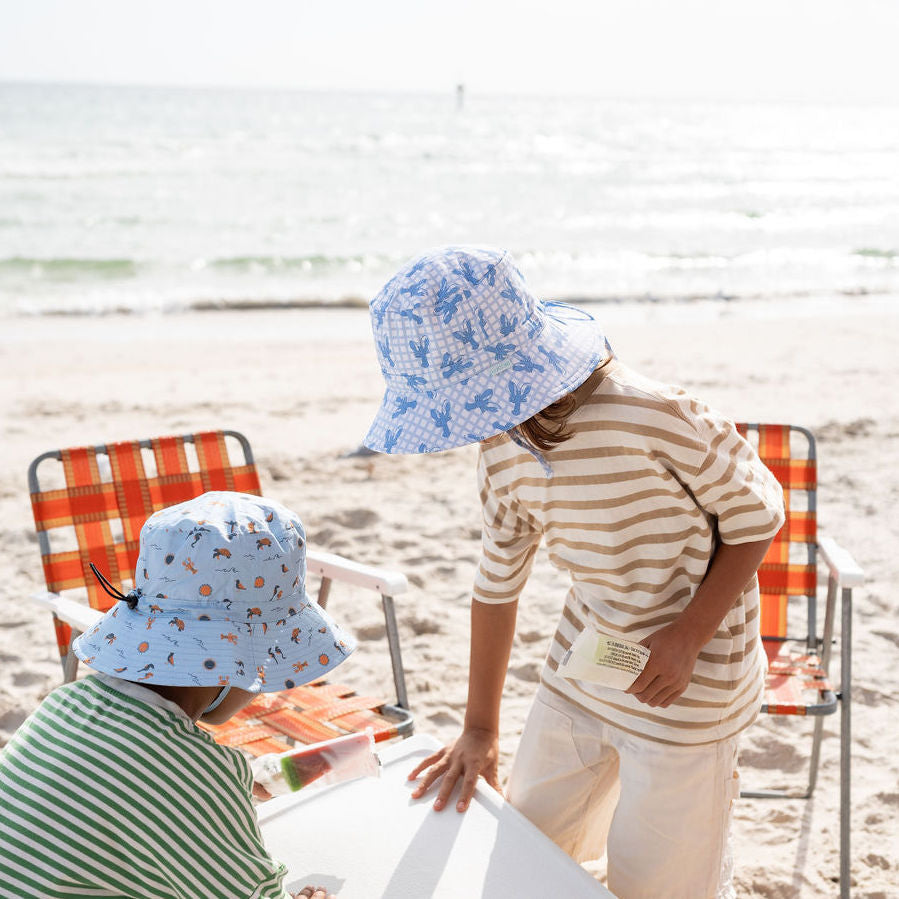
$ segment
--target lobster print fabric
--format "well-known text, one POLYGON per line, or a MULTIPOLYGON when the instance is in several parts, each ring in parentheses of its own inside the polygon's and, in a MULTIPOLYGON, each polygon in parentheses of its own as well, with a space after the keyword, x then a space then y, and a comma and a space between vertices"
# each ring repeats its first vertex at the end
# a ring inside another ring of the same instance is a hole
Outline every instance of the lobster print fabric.
POLYGON ((509 430, 581 384, 612 352, 598 324, 588 313, 563 303, 543 302, 533 296, 508 252, 486 248, 446 247, 428 252, 410 261, 389 281, 369 305, 378 360, 387 385, 382 404, 364 442, 369 448, 386 453, 423 453, 439 451, 479 441, 509 430))

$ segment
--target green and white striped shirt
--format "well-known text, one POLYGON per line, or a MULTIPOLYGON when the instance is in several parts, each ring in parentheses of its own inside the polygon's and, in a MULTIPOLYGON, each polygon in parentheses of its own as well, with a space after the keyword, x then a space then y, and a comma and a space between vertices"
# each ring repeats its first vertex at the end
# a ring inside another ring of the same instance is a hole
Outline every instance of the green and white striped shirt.
POLYGON ((14 735, 0 755, 0 897, 139 897, 143 899, 287 899, 282 883, 287 869, 270 857, 264 846, 251 799, 252 777, 248 763, 237 751, 219 746, 177 706, 143 687, 100 675, 93 675, 55 690, 14 735))

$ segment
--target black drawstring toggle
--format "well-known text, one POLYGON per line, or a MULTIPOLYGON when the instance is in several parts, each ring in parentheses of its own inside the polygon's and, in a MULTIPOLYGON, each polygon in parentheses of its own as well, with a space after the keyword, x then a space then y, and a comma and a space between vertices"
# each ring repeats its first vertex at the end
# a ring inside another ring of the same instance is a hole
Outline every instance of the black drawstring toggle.
POLYGON ((124 601, 128 605, 129 609, 133 610, 137 607, 141 592, 140 588, 132 589, 127 595, 112 585, 108 580, 97 568, 94 563, 89 563, 90 568, 100 585, 108 595, 118 600, 124 601))

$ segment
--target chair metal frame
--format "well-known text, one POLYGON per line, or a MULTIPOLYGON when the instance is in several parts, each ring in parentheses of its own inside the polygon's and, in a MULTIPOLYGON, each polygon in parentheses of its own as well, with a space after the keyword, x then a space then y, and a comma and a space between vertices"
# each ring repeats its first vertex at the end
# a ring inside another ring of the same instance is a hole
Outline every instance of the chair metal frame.
MULTIPOLYGON (((339 555, 307 549, 307 572, 321 576, 317 600, 322 607, 326 606, 333 580, 376 591, 380 597, 396 695, 396 703, 385 703, 379 708, 390 718, 396 720, 395 735, 406 736, 412 733, 414 722, 409 706, 393 596, 408 590, 408 581, 403 574, 383 568, 361 564, 339 555)), ((77 676, 78 658, 71 650, 72 641, 81 633, 91 628, 104 613, 103 609, 110 604, 104 600, 96 608, 65 595, 61 589, 37 591, 31 598, 51 610, 59 637, 62 625, 71 629, 66 645, 60 644, 64 680, 69 683, 77 676)), ((39 455, 29 465, 27 477, 34 511, 38 540, 48 586, 52 581, 49 560, 52 554, 48 529, 38 515, 37 503, 51 491, 42 491, 38 471, 40 465, 51 459, 62 464, 64 450, 52 450, 39 455)), ((242 487, 248 492, 261 493, 252 450, 246 437, 236 430, 181 435, 173 440, 191 443, 214 436, 232 437, 240 444, 245 464, 238 470, 246 476, 242 487)), ((84 586, 90 591, 94 584, 86 563, 82 558, 80 578, 77 574, 65 587, 84 586)), ((86 449, 96 456, 109 456, 109 444, 100 444, 86 449)), ((152 451, 154 439, 127 442, 152 451)), ((235 489, 223 483, 208 485, 208 489, 235 489)), ((153 504, 160 509, 170 503, 160 502, 153 504)), ((173 438, 155 438, 159 441, 173 438)))
POLYGON ((807 603, 807 634, 795 639, 784 634, 762 635, 766 643, 804 642, 805 653, 796 664, 773 661, 769 673, 769 688, 773 680, 794 677, 803 679, 818 691, 818 702, 786 705, 765 701, 761 711, 768 714, 814 716, 808 783, 804 790, 744 790, 740 795, 749 798, 810 798, 817 783, 824 718, 840 709, 840 897, 849 897, 850 880, 851 696, 852 634, 852 589, 864 583, 864 573, 849 553, 829 537, 818 537, 816 529, 817 507, 817 451, 813 432, 801 426, 746 423, 737 425, 743 435, 756 434, 760 442, 759 454, 784 487, 787 509, 787 546, 774 544, 759 569, 759 581, 763 604, 765 593, 804 597, 807 603), (834 691, 828 678, 835 632, 837 594, 840 598, 840 691, 834 691), (794 541, 789 534, 791 524, 790 493, 794 488, 804 491, 809 499, 794 541), (817 604, 817 567, 819 560, 827 567, 828 575, 823 631, 818 635, 817 604), (790 455, 790 436, 800 434, 808 441, 806 460, 799 460, 797 477, 790 455), (786 455, 769 456, 764 445, 768 428, 776 434, 775 443, 786 433, 786 455), (806 544, 808 554, 807 564, 792 565, 786 556, 790 543, 806 544), (789 581, 793 573, 807 584, 795 589, 789 581))

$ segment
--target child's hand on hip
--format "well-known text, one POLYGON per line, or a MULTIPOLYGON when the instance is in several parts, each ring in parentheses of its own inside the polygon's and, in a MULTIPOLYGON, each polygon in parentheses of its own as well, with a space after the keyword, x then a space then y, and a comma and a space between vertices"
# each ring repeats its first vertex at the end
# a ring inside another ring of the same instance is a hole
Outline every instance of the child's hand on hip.
POLYGON ((643 671, 625 692, 634 695, 637 700, 653 707, 666 708, 687 690, 700 648, 686 629, 678 626, 679 622, 674 622, 656 631, 640 642, 650 650, 650 656, 643 671))
POLYGON ((457 781, 461 776, 462 782, 460 794, 456 804, 457 811, 463 812, 467 809, 476 787, 478 775, 482 775, 490 786, 499 791, 497 771, 498 755, 498 737, 494 732, 472 728, 463 731, 459 738, 426 758, 408 775, 408 780, 414 780, 424 771, 424 778, 411 794, 415 799, 423 796, 437 779, 443 777, 433 808, 438 811, 444 808, 457 781))

